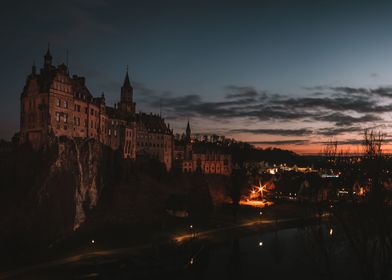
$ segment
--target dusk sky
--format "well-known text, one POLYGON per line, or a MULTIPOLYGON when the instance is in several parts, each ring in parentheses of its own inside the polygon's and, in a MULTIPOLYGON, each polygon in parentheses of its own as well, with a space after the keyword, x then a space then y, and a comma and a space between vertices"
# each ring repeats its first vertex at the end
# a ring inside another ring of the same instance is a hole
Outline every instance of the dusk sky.
MULTIPOLYGON (((19 128, 19 98, 33 62, 40 68, 49 41, 55 64, 64 62, 68 48, 70 73, 85 76, 90 90, 96 97, 104 91, 108 105, 118 102, 127 64, 135 90, 134 95, 137 111, 159 113, 161 104, 163 115, 178 134, 183 132, 189 117, 193 133, 209 134, 214 133, 253 143, 262 147, 273 146, 301 152, 320 152, 323 143, 333 138, 344 144, 360 143, 364 128, 374 128, 391 135, 392 87, 392 1, 271 1, 134 1, 84 0, 50 1, 37 0, 33 1, 4 1, 0 13, 1 34, 0 55, 2 66, 0 70, 1 81, 0 138, 10 139, 19 128)), ((351 153, 358 149, 352 145, 351 153)))

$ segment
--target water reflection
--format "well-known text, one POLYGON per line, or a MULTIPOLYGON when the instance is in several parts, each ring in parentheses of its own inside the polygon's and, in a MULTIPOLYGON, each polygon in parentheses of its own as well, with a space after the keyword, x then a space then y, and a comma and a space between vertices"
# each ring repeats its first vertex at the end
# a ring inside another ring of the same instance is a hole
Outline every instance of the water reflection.
POLYGON ((335 233, 332 229, 333 236, 330 235, 330 227, 325 227, 313 226, 311 227, 306 227, 282 230, 243 238, 236 237, 232 240, 231 244, 218 247, 213 249, 208 260, 209 264, 204 279, 221 279, 222 275, 226 275, 228 279, 242 279, 258 277, 276 279, 298 278, 303 279, 347 279, 355 277, 359 277, 357 269, 350 252, 347 247, 338 240, 334 238, 335 233))
POLYGON ((241 279, 241 275, 243 274, 242 267, 241 253, 240 246, 239 238, 235 237, 232 242, 231 250, 227 267, 227 279, 241 279))

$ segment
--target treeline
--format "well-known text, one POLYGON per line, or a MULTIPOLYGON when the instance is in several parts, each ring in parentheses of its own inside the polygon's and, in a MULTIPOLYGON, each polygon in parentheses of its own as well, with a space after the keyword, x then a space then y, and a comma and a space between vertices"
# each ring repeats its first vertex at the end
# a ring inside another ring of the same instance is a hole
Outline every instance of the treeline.
POLYGON ((215 151, 217 150, 222 152, 231 154, 232 156, 233 164, 237 164, 242 166, 244 162, 254 161, 257 162, 263 161, 276 164, 284 163, 291 164, 305 164, 308 160, 307 158, 297 154, 292 151, 275 148, 257 148, 250 144, 245 142, 231 141, 225 140, 227 141, 208 142, 202 141, 198 141, 194 143, 193 148, 195 151, 199 150, 204 152, 209 151, 215 151))

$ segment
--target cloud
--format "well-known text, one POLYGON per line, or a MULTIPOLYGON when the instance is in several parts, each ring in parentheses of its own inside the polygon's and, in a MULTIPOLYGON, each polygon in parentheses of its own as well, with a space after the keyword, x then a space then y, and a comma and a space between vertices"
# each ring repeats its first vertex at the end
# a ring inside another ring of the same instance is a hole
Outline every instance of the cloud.
POLYGON ((392 104, 384 105, 378 105, 376 101, 367 98, 355 96, 347 96, 343 97, 309 97, 289 98, 282 100, 273 100, 272 102, 277 105, 284 106, 290 110, 298 109, 311 110, 317 110, 321 109, 341 112, 350 111, 361 113, 387 112, 392 110, 392 104))
POLYGON ((268 141, 259 141, 247 142, 253 145, 277 145, 275 146, 284 145, 299 145, 308 144, 309 142, 308 140, 296 139, 292 140, 286 140, 268 141))
POLYGON ((373 122, 382 120, 381 119, 381 118, 375 115, 371 114, 366 114, 362 116, 358 117, 353 117, 349 115, 344 114, 340 112, 336 112, 325 115, 315 116, 314 119, 317 120, 325 122, 334 122, 336 126, 350 126, 354 124, 361 123, 373 122))
POLYGON ((322 128, 317 131, 317 134, 325 136, 337 136, 342 134, 351 133, 356 133, 363 132, 363 130, 362 128, 358 126, 353 126, 355 127, 348 127, 338 128, 334 127, 326 128, 322 128))
POLYGON ((227 99, 249 98, 253 98, 257 96, 258 96, 258 92, 252 87, 244 87, 232 85, 229 85, 224 88, 232 93, 225 94, 227 99))
POLYGON ((370 75, 368 75, 372 78, 379 78, 380 76, 380 74, 376 73, 370 73, 370 75))
POLYGON ((251 122, 293 122, 306 124, 308 128, 288 129, 260 129, 236 127, 225 130, 230 133, 240 133, 263 134, 287 136, 305 136, 312 135, 329 136, 359 132, 362 126, 366 126, 370 123, 376 125, 384 121, 383 114, 392 111, 392 104, 373 97, 387 97, 392 94, 392 88, 380 87, 371 89, 350 87, 330 87, 322 86, 310 88, 319 90, 322 95, 317 95, 293 97, 271 93, 251 87, 231 85, 224 87, 221 100, 212 102, 206 101, 200 94, 188 94, 179 96, 172 92, 152 90, 141 84, 135 84, 135 89, 139 90, 142 102, 153 108, 162 108, 167 118, 173 120, 177 117, 196 117, 225 124, 239 120, 251 122), (337 127, 331 128, 309 128, 309 123, 321 123, 328 123, 337 127))
POLYGON ((353 87, 331 87, 328 89, 330 89, 336 93, 341 93, 349 95, 361 95, 367 97, 381 97, 392 98, 392 87, 379 87, 372 89, 360 87, 357 88, 353 87))
MULTIPOLYGON (((364 139, 347 139, 345 140, 337 141, 338 145, 360 145, 364 143, 363 140, 364 139)), ((319 142, 314 142, 317 144, 326 145, 331 143, 327 141, 321 141, 319 142)))
POLYGON ((275 135, 286 136, 302 136, 309 135, 313 133, 313 131, 309 129, 304 128, 302 129, 234 129, 229 132, 236 133, 242 133, 261 134, 275 135))

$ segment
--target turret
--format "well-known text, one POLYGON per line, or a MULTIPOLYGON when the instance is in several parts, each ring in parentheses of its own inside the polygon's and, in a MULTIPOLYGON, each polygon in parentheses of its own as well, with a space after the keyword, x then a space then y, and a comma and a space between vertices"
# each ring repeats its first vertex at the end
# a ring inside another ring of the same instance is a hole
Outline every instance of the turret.
POLYGON ((186 140, 189 142, 191 138, 191 131, 189 121, 189 119, 187 124, 186 131, 186 140))
POLYGON ((53 58, 50 52, 50 46, 48 43, 48 48, 46 53, 44 57, 44 66, 45 68, 49 68, 52 64, 52 60, 53 58))
POLYGON ((36 75, 36 67, 35 62, 34 60, 32 67, 32 74, 31 72, 32 76, 34 76, 36 75))
POLYGON ((134 114, 135 112, 135 104, 133 101, 133 88, 130 81, 128 73, 128 66, 123 84, 121 88, 121 97, 119 107, 123 112, 130 114, 134 114))
POLYGON ((133 102, 133 88, 131 85, 128 73, 128 67, 127 69, 123 85, 121 88, 121 102, 127 103, 128 102, 133 102))

